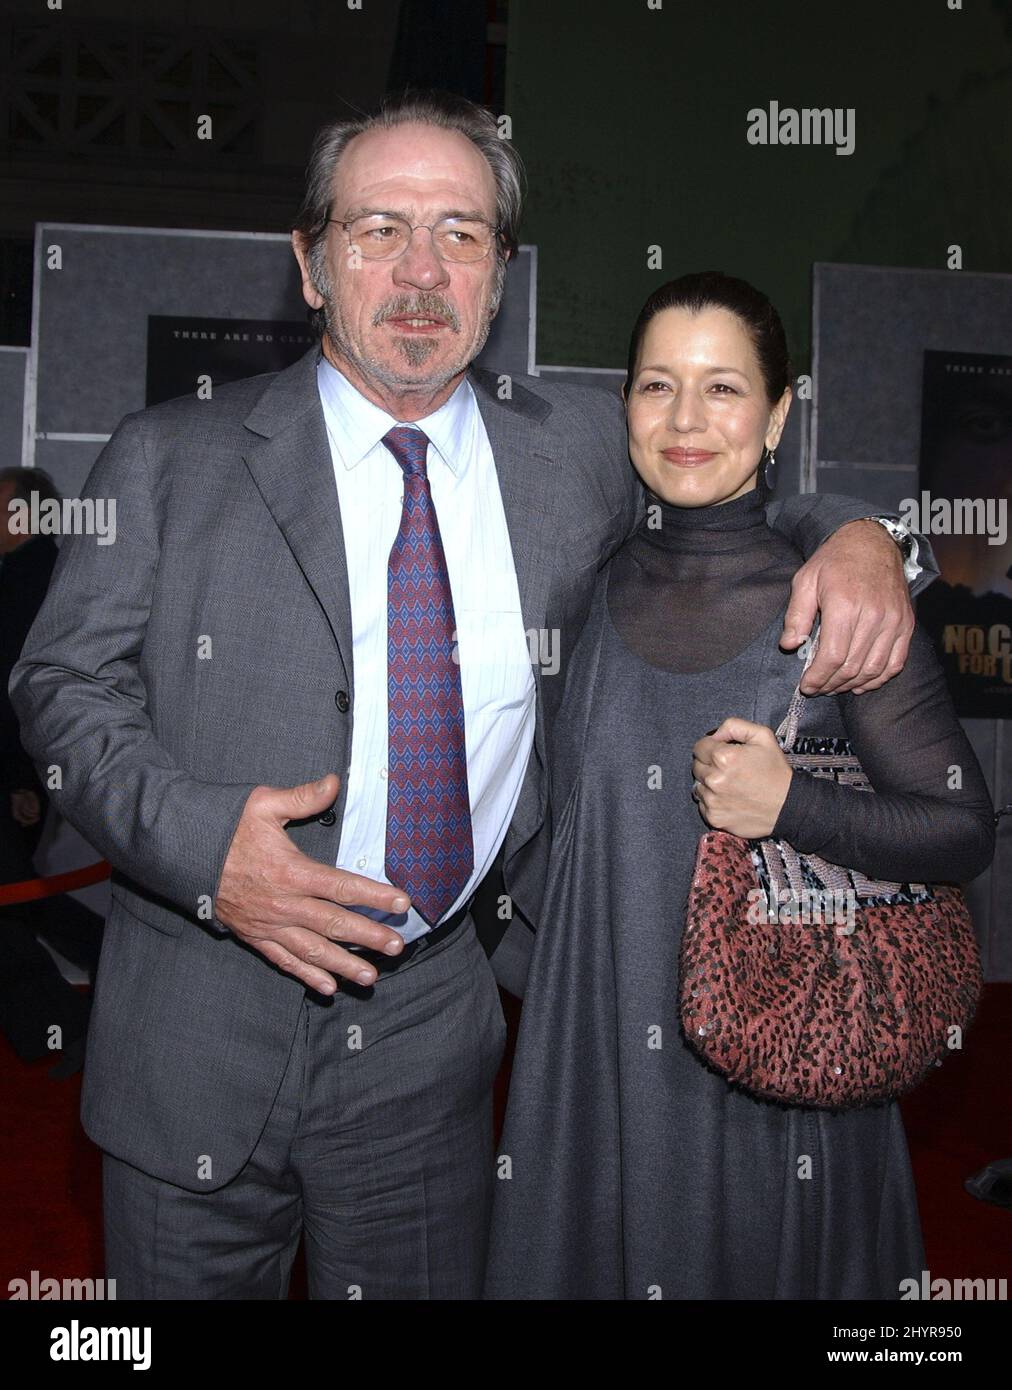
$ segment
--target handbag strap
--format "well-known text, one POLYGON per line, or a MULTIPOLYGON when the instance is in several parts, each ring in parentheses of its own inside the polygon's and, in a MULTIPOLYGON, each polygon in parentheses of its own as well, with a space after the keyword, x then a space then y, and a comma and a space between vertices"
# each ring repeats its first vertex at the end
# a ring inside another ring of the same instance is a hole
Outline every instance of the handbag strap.
MULTIPOLYGON (((816 875, 825 888, 837 892, 853 888, 859 898, 891 896, 906 888, 917 894, 926 892, 926 885, 921 883, 900 884, 895 882, 869 879, 859 872, 828 863, 815 855, 801 855, 785 842, 763 840, 762 850, 771 882, 782 891, 786 888, 796 891, 801 881, 800 861, 804 861, 816 875), (781 863, 773 852, 774 844, 779 852, 781 863)), ((775 733, 785 755, 793 753, 800 721, 806 698, 800 691, 800 677, 787 713, 775 733)), ((811 637, 802 677, 814 658, 818 644, 819 624, 817 620, 811 637)))
POLYGON ((801 680, 813 660, 817 650, 820 624, 817 618, 812 634, 806 640, 809 645, 804 667, 793 695, 786 715, 776 730, 776 736, 783 752, 788 753, 793 751, 806 698, 800 688, 801 680))

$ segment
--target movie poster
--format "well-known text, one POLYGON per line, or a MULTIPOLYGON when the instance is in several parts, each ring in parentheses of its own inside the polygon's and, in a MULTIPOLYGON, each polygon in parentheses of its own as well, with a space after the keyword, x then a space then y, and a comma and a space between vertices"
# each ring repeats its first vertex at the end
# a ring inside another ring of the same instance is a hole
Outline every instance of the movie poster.
POLYGON ((146 405, 150 406, 175 397, 196 394, 202 377, 210 377, 212 386, 267 372, 278 371, 291 365, 313 345, 315 338, 306 322, 161 316, 148 316, 146 405))
POLYGON ((929 538, 942 574, 918 600, 918 618, 934 637, 958 714, 963 717, 1012 718, 1012 553, 1008 529, 1009 498, 1012 493, 1012 356, 929 351, 924 353, 920 494, 904 506, 903 519, 929 538))

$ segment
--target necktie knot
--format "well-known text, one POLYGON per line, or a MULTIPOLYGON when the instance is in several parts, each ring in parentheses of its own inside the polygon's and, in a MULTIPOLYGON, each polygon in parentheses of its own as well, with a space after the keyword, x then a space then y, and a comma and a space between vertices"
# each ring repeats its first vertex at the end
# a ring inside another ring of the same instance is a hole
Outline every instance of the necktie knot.
POLYGON ((420 429, 404 426, 398 426, 388 431, 381 441, 394 456, 404 472, 405 476, 426 476, 426 456, 429 439, 420 429))

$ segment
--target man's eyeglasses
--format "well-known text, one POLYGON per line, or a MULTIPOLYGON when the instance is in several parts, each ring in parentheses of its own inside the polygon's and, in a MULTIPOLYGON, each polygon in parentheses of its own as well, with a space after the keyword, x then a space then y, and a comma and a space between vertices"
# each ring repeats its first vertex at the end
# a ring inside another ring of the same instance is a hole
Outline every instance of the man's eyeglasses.
POLYGON ((339 226, 347 233, 350 245, 356 248, 365 260, 388 260, 397 258, 407 250, 414 231, 421 227, 430 231, 436 254, 445 261, 460 262, 474 262, 484 259, 493 247, 499 229, 484 220, 452 217, 445 218, 433 225, 412 224, 398 215, 377 213, 361 216, 349 221, 327 218, 328 222, 339 226))

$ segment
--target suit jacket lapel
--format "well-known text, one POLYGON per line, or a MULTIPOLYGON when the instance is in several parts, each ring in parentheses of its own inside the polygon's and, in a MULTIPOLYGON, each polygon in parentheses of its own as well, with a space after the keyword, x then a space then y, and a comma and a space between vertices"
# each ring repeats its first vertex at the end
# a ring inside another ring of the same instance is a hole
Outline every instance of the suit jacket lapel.
MULTIPOLYGON (((352 630, 347 563, 333 463, 315 376, 320 349, 315 348, 273 379, 244 423, 253 434, 243 460, 327 616, 352 690, 352 630)), ((545 452, 540 425, 553 407, 516 383, 510 400, 498 398, 499 377, 474 367, 468 372, 492 449, 515 563, 524 626, 535 658, 544 627, 553 567, 553 518, 557 513, 561 475, 561 461, 545 452)), ((539 716, 541 712, 541 662, 534 660, 539 716)), ((536 745, 544 761, 543 718, 537 720, 536 745)))
POLYGON ((324 611, 334 635, 347 676, 349 691, 353 691, 351 610, 346 556, 332 457, 317 385, 316 370, 320 349, 315 348, 273 380, 244 423, 253 433, 243 459, 324 611))
POLYGON ((524 625, 533 659, 538 711, 535 743, 544 764, 541 661, 537 660, 554 567, 553 541, 561 481, 562 463, 546 452, 540 424, 553 407, 514 382, 510 401, 498 398, 499 377, 482 369, 472 368, 469 374, 491 446, 504 507, 516 572, 524 625))

